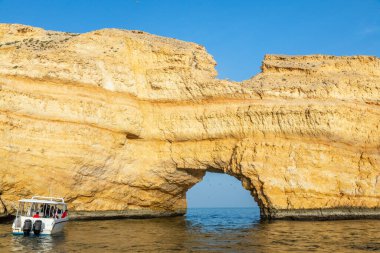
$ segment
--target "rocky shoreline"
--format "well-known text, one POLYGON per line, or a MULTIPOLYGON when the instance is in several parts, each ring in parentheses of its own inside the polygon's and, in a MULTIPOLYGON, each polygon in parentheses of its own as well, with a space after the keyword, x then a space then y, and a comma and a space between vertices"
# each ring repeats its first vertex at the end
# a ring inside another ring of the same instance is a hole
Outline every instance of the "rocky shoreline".
MULTIPOLYGON (((265 215, 261 215, 261 221, 270 220, 316 220, 320 221, 327 220, 342 220, 365 219, 380 219, 380 208, 359 208, 343 207, 341 208, 313 209, 291 210, 279 210, 271 211, 270 216, 265 215)), ((75 220, 96 220, 101 219, 138 218, 136 219, 154 218, 171 217, 182 216, 186 214, 186 210, 179 210, 175 212, 170 211, 168 212, 164 212, 148 210, 127 210, 125 211, 112 211, 90 212, 70 212, 70 219, 75 220)))
MULTIPOLYGON (((315 209, 303 210, 277 210, 271 212, 270 216, 261 216, 261 221, 280 220, 311 221, 349 220, 364 219, 380 219, 380 208, 353 208, 347 207, 345 208, 315 209)), ((147 210, 126 210, 122 211, 74 211, 70 212, 70 220, 100 220, 123 219, 144 219, 159 218, 183 216, 186 214, 186 210, 170 211, 166 212, 147 210)), ((4 215, 0 217, 0 223, 8 223, 14 219, 14 215, 4 215)))

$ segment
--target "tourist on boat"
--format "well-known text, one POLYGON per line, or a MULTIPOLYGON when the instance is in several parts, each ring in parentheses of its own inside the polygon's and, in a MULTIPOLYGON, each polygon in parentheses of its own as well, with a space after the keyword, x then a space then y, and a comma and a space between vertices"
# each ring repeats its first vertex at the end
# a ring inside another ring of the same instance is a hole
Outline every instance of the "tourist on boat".
POLYGON ((65 210, 62 215, 61 217, 62 219, 66 217, 68 213, 67 212, 69 211, 65 210))
POLYGON ((57 215, 57 207, 55 206, 53 206, 51 214, 52 215, 50 216, 55 218, 57 215))
POLYGON ((40 218, 39 213, 40 212, 36 212, 36 214, 32 217, 35 218, 40 218))
POLYGON ((49 218, 50 209, 50 205, 47 205, 45 209, 44 217, 45 216, 47 218, 49 218))
POLYGON ((53 217, 55 211, 55 207, 53 206, 52 206, 49 211, 49 217, 53 217))

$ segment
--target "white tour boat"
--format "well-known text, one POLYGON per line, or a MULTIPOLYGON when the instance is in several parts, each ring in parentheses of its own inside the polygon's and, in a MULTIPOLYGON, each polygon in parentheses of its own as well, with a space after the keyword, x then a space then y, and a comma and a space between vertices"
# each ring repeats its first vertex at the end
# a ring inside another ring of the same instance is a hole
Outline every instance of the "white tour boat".
POLYGON ((63 230, 64 224, 69 220, 68 215, 67 204, 65 203, 63 198, 59 198, 38 196, 34 196, 30 199, 23 199, 19 200, 19 205, 17 210, 16 217, 14 221, 12 226, 13 234, 18 235, 48 235, 52 234, 57 233, 63 230))

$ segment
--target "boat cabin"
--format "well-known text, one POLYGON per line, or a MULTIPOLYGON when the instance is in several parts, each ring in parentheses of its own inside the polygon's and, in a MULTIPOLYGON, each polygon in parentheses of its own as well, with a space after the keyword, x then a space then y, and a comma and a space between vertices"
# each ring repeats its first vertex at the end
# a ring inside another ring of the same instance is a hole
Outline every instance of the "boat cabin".
POLYGON ((18 209, 16 216, 20 216, 38 218, 55 218, 57 219, 65 217, 61 217, 67 215, 67 206, 64 202, 63 198, 42 197, 38 196, 33 196, 32 199, 23 199, 19 200, 19 204, 18 209))

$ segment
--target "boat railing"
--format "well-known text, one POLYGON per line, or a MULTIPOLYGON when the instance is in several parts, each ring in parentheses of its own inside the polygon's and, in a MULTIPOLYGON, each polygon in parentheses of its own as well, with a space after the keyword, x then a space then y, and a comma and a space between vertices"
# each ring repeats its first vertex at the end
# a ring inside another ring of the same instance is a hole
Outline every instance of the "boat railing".
POLYGON ((63 198, 52 197, 40 196, 33 196, 32 199, 39 200, 46 200, 58 202, 65 203, 63 198))

